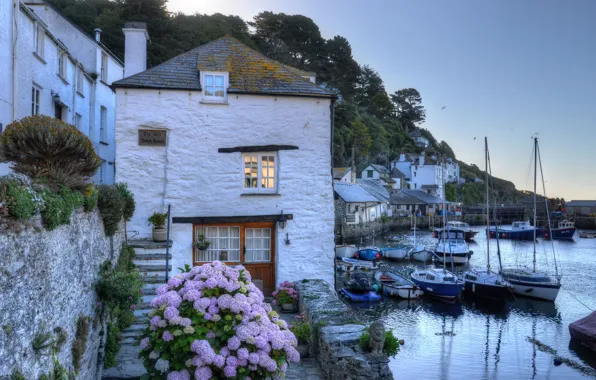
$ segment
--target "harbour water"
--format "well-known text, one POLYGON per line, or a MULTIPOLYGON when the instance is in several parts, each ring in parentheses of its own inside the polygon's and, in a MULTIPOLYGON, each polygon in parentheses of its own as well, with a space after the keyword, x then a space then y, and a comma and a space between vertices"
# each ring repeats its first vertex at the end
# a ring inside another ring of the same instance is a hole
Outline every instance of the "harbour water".
MULTIPOLYGON (((480 303, 465 299, 452 305, 426 298, 415 301, 387 299, 375 304, 351 304, 360 320, 367 323, 379 319, 405 342, 397 356, 391 359, 390 366, 395 378, 408 379, 580 379, 596 377, 596 353, 570 343, 568 324, 596 310, 596 239, 579 239, 576 235, 575 242, 555 241, 559 272, 563 273, 562 288, 555 303, 518 297, 503 305, 480 303), (554 354, 542 351, 543 347, 532 343, 529 339, 535 339, 557 351, 558 355, 574 361, 576 366, 554 364, 554 354)), ((517 242, 500 240, 503 265, 532 265, 532 242, 517 242)), ((480 232, 470 247, 474 252, 469 264, 456 270, 464 270, 469 267, 486 267, 486 239, 480 232)), ((537 267, 555 270, 551 242, 539 239, 537 245, 537 267)), ((425 265, 412 262, 388 263, 397 270, 407 272, 425 265)), ((431 249, 437 241, 427 232, 421 232, 418 241, 431 249)), ((498 259, 496 253, 496 241, 491 239, 491 269, 498 270, 498 259)), ((339 289, 347 274, 338 272, 337 285, 339 289)), ((397 243, 376 241, 376 246, 391 246, 397 243)))

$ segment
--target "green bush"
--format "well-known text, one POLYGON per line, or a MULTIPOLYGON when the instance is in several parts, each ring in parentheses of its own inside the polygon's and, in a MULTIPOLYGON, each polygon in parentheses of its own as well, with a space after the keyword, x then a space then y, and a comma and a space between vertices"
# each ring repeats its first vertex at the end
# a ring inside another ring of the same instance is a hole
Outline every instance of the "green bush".
POLYGON ((39 378, 39 380, 73 380, 75 379, 74 375, 69 374, 68 370, 62 366, 54 355, 53 362, 54 368, 47 374, 42 374, 39 378))
POLYGON ((85 212, 89 212, 93 211, 97 207, 98 197, 99 192, 98 191, 96 187, 92 185, 89 185, 85 190, 83 196, 84 197, 83 204, 85 212))
POLYGON ((133 262, 135 255, 134 249, 126 244, 123 244, 118 261, 117 265, 118 269, 125 271, 128 270, 132 270, 136 267, 133 262))
POLYGON ((89 331, 89 318, 80 315, 77 321, 77 326, 75 335, 75 339, 72 344, 71 353, 72 351, 73 366, 77 372, 80 370, 82 363, 81 361, 85 352, 87 348, 87 342, 89 331))
POLYGON ((301 320, 293 325, 290 329, 290 331, 292 331, 296 337, 299 343, 307 343, 310 341, 311 333, 311 325, 301 320))
POLYGON ((38 333, 37 333, 31 343, 34 350, 34 351, 38 353, 42 351, 47 348, 51 347, 53 345, 52 334, 46 331, 38 333))
POLYGON ((120 349, 120 342, 119 344, 120 337, 120 331, 118 327, 115 323, 110 323, 107 327, 107 334, 104 352, 104 368, 110 368, 116 366, 116 357, 120 349))
POLYGON ((122 198, 124 203, 123 208, 123 217, 125 221, 130 221, 134 213, 136 207, 134 199, 132 192, 128 188, 127 183, 119 183, 115 185, 115 186, 119 192, 122 198))
MULTIPOLYGON (((392 330, 390 330, 385 333, 385 340, 383 350, 389 357, 395 357, 399 351, 400 343, 399 338, 395 337, 392 330)), ((370 351, 370 336, 368 329, 362 333, 359 339, 359 346, 365 351, 370 351)))
POLYGON ((64 215, 66 212, 66 206, 62 197, 58 194, 49 189, 45 189, 41 194, 45 206, 41 213, 43 223, 46 229, 50 231, 54 229, 61 224, 64 219, 63 213, 64 215))
POLYGON ((83 189, 102 163, 101 158, 97 155, 89 138, 75 127, 57 119, 46 116, 38 115, 24 118, 8 125, 5 130, 0 136, 0 162, 12 162, 11 168, 17 173, 25 174, 37 182, 43 179, 53 185, 63 185, 70 188, 83 189))
POLYGON ((54 328, 54 332, 56 336, 54 343, 54 347, 56 352, 60 352, 67 339, 67 334, 64 330, 63 328, 58 326, 54 328))
POLYGON ((30 218, 38 212, 38 202, 36 202, 36 195, 32 188, 26 185, 22 184, 15 180, 7 180, 4 185, 6 194, 5 199, 10 214, 16 218, 22 220, 30 218))
POLYGON ((168 214, 166 213, 160 213, 154 212, 154 214, 147 219, 148 223, 156 228, 163 228, 167 221, 168 214))
POLYGON ((97 204, 101 214, 104 224, 104 229, 107 236, 113 236, 118 229, 118 225, 123 216, 124 201, 116 187, 105 185, 101 185, 99 188, 98 202, 97 204))
POLYGON ((26 380, 26 379, 19 370, 14 370, 11 375, 10 378, 10 380, 26 380))
POLYGON ((129 271, 120 269, 108 270, 104 269, 96 286, 97 293, 101 301, 111 309, 118 307, 122 310, 127 310, 138 301, 141 295, 140 291, 143 285, 142 279, 140 273, 136 270, 129 271))

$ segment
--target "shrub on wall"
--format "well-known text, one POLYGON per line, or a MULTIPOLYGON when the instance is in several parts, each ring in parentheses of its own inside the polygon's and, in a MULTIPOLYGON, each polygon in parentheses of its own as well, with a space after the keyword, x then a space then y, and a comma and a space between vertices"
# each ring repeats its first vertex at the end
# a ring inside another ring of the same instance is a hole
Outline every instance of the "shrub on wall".
POLYGON ((92 185, 88 185, 84 191, 83 196, 84 197, 83 204, 84 209, 86 212, 90 212, 94 210, 97 206, 98 196, 99 193, 96 187, 92 185))
POLYGON ((141 354, 150 379, 176 378, 188 379, 194 374, 195 379, 236 378, 265 379, 271 377, 284 377, 289 362, 298 362, 300 357, 295 348, 297 340, 287 326, 263 299, 263 294, 251 281, 250 274, 242 267, 229 267, 219 261, 195 267, 189 271, 173 278, 165 285, 158 288, 156 297, 152 302, 151 320, 141 344, 141 354))
POLYGON ((119 192, 123 200, 123 217, 125 221, 130 221, 134 213, 136 207, 134 199, 132 192, 128 188, 127 183, 117 183, 115 186, 119 192))
POLYGON ((114 186, 103 185, 99 186, 98 205, 104 224, 105 232, 107 236, 113 236, 117 230, 119 223, 123 216, 124 201, 119 192, 114 186))
POLYGON ((28 219, 37 213, 43 206, 43 202, 41 199, 32 187, 31 181, 21 176, 12 176, 0 178, 0 203, 3 203, 8 209, 9 215, 13 216, 17 219, 22 220, 28 219))
POLYGON ((73 365, 77 373, 81 368, 82 363, 81 361, 85 352, 87 348, 87 342, 89 331, 89 318, 80 315, 77 321, 77 326, 75 335, 75 339, 72 344, 72 353, 73 365))
POLYGON ((11 167, 15 172, 24 174, 32 178, 36 182, 44 180, 53 185, 63 185, 70 188, 83 189, 102 163, 101 159, 96 153, 90 140, 75 127, 57 119, 46 116, 38 115, 24 118, 8 125, 5 130, 0 136, 0 162, 12 162, 11 167))

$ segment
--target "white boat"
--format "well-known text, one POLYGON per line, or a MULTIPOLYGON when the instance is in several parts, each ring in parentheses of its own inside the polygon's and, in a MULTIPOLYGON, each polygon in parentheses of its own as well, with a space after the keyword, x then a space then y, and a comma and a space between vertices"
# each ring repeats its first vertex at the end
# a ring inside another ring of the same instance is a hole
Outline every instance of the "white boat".
POLYGON ((425 262, 426 262, 430 261, 433 255, 430 251, 426 250, 423 246, 419 246, 411 249, 409 253, 410 258, 416 261, 425 262))
POLYGON ((342 258, 342 262, 347 266, 352 267, 355 269, 361 268, 362 269, 378 269, 378 268, 373 261, 361 260, 350 258, 342 258))
MULTIPOLYGON (((464 237, 467 242, 473 240, 478 231, 472 230, 469 224, 465 222, 459 221, 449 221, 447 224, 449 229, 458 229, 464 231, 464 237)), ((436 228, 433 233, 434 237, 439 237, 440 232, 444 228, 436 228)))
POLYGON ((399 297, 405 299, 418 299, 424 292, 415 284, 410 280, 396 273, 385 271, 380 271, 375 274, 375 279, 382 287, 384 294, 399 297))
POLYGON ((349 245, 345 244, 343 245, 336 245, 335 250, 335 256, 338 258, 352 258, 354 255, 358 250, 358 248, 354 245, 349 245))
POLYGON ((382 257, 389 260, 401 260, 406 259, 408 255, 408 251, 404 249, 398 248, 382 248, 381 251, 382 257))
MULTIPOLYGON (((553 262, 555 271, 555 275, 553 276, 544 271, 537 270, 536 265, 536 239, 537 229, 532 230, 533 250, 533 268, 519 267, 507 269, 503 269, 502 273, 503 277, 511 283, 515 294, 550 301, 554 301, 558 295, 561 285, 561 278, 558 272, 558 264, 553 241, 551 241, 553 252, 553 262)), ((537 138, 534 138, 534 175, 533 224, 536 225, 537 215, 536 217, 537 206, 536 195, 537 169, 540 158, 537 138)), ((551 225, 548 208, 545 195, 545 205, 548 225, 551 225)), ((544 177, 542 171, 542 164, 540 163, 542 181, 544 186, 544 177)))
POLYGON ((436 260, 441 263, 455 264, 458 265, 466 264, 471 256, 471 252, 467 243, 465 240, 465 233, 463 230, 455 229, 442 230, 439 231, 439 241, 438 241, 434 251, 436 260))

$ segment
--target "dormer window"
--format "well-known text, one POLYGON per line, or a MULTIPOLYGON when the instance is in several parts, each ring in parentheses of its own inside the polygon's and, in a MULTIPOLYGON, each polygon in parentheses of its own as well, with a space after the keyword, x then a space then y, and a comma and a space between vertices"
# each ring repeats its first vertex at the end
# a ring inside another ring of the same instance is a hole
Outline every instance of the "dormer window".
POLYGON ((227 101, 228 73, 220 72, 201 72, 201 83, 203 91, 203 100, 207 102, 224 103, 227 101))

